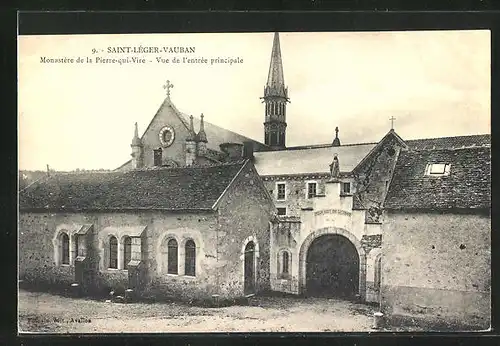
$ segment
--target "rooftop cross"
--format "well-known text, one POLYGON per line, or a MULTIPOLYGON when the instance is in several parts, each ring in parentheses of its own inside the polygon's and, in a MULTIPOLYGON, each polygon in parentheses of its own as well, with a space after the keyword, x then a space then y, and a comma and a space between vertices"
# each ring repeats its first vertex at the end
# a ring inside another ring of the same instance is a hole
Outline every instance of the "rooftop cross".
POLYGON ((170 89, 174 87, 174 85, 169 82, 171 81, 167 80, 165 85, 163 87, 167 92, 167 97, 170 97, 170 89))
POLYGON ((394 120, 395 120, 397 119, 393 116, 392 115, 390 119, 389 119, 391 122, 391 129, 394 129, 394 120))

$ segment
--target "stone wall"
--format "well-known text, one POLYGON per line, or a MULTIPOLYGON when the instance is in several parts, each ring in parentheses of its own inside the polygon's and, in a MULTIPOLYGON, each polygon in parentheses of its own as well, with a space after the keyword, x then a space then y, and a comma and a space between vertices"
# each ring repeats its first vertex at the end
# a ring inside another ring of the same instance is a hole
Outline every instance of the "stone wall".
POLYGON ((168 104, 164 103, 149 125, 142 139, 143 145, 143 162, 145 167, 152 167, 154 163, 153 149, 162 148, 162 157, 163 161, 172 160, 178 163, 179 165, 184 166, 186 162, 186 158, 185 149, 186 151, 185 138, 187 137, 188 131, 183 123, 168 104), (170 126, 175 132, 175 138, 173 142, 169 147, 162 147, 159 139, 159 133, 164 126, 170 126))
POLYGON ((133 226, 145 226, 141 241, 142 257, 147 273, 147 285, 145 294, 156 294, 164 296, 187 297, 205 297, 215 290, 213 271, 216 241, 217 220, 214 213, 196 214, 177 214, 157 212, 141 212, 135 213, 21 213, 19 224, 19 277, 27 282, 63 285, 69 285, 74 282, 74 266, 72 257, 69 265, 61 265, 55 260, 56 244, 55 239, 58 231, 63 229, 72 232, 84 224, 92 224, 95 234, 90 237, 91 241, 88 254, 95 269, 94 289, 128 288, 128 271, 122 267, 120 254, 118 269, 109 269, 106 260, 109 235, 115 235, 119 239, 118 252, 123 252, 122 241, 127 229, 133 226), (162 255, 167 237, 173 237, 178 241, 179 249, 178 261, 179 265, 179 275, 168 274, 161 268, 162 255), (193 239, 196 245, 196 277, 184 276, 184 246, 187 239, 193 239), (112 226, 112 231, 103 231, 112 226))
POLYGON ((242 295, 244 286, 244 249, 248 242, 252 241, 256 244, 257 270, 257 291, 265 291, 270 289, 269 278, 270 221, 275 209, 273 203, 263 185, 253 165, 247 164, 228 190, 226 194, 220 201, 218 219, 220 226, 218 237, 219 250, 218 257, 218 270, 217 275, 225 280, 220 280, 219 294, 231 297, 242 295))
POLYGON ((491 263, 491 218, 487 215, 462 213, 450 211, 444 213, 430 212, 386 212, 382 240, 383 255, 382 260, 382 307, 384 312, 393 315, 425 320, 444 320, 449 323, 470 324, 488 328, 490 323, 491 263))
POLYGON ((268 177, 264 177, 264 184, 269 193, 272 197, 276 207, 287 207, 287 215, 294 216, 299 216, 301 212, 301 208, 310 206, 311 202, 307 197, 307 182, 317 182, 317 193, 324 193, 325 183, 327 179, 325 175, 317 175, 319 176, 299 177, 273 177, 272 179, 268 177), (277 200, 277 190, 276 183, 286 183, 286 195, 285 200, 277 200))

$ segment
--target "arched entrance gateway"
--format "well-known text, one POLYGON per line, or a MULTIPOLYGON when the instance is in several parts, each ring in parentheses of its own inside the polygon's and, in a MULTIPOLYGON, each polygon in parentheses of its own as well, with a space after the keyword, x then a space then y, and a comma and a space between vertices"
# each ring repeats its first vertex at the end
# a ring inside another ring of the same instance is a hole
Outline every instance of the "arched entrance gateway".
POLYGON ((300 253, 300 264, 302 293, 311 296, 322 296, 337 297, 349 299, 359 296, 364 298, 365 284, 365 254, 356 238, 351 234, 343 229, 331 228, 324 228, 311 233, 306 239, 302 245, 300 253))
POLYGON ((349 298, 355 297, 359 290, 359 260, 356 248, 348 239, 340 235, 329 234, 321 236, 315 239, 310 246, 307 253, 306 266, 306 290, 308 295, 315 296, 335 296, 349 298))

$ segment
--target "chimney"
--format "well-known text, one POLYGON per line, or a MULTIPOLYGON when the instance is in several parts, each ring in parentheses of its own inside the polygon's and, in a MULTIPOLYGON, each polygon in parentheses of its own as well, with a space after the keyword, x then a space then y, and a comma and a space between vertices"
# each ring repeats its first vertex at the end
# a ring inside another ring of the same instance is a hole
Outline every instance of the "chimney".
POLYGON ((228 162, 229 161, 236 161, 242 159, 243 155, 243 144, 237 143, 221 143, 220 146, 221 151, 227 155, 228 162))
POLYGON ((254 149, 253 142, 249 141, 245 141, 244 143, 243 141, 243 157, 244 159, 248 159, 253 161, 254 157, 253 152, 254 154, 254 149))

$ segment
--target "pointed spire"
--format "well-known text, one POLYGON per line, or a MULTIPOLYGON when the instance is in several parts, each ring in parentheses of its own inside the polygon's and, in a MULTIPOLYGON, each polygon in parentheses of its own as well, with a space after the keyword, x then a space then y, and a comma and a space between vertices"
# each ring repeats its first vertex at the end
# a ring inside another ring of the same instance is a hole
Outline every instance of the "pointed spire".
POLYGON ((200 129, 197 135, 197 141, 200 142, 208 142, 204 127, 204 117, 203 112, 200 117, 200 129))
POLYGON ((196 137, 195 131, 194 130, 193 119, 193 115, 190 115, 190 119, 189 132, 187 138, 186 136, 186 141, 195 141, 196 137))
POLYGON ((268 95, 287 97, 287 92, 285 86, 283 68, 280 45, 279 37, 279 33, 275 31, 274 37, 271 58, 265 94, 268 95))
POLYGON ((337 126, 335 129, 335 134, 336 132, 335 138, 332 144, 334 146, 341 146, 340 141, 338 137, 338 134, 339 130, 337 126))
POLYGON ((132 142, 132 146, 138 146, 142 145, 142 143, 138 135, 138 126, 137 122, 135 123, 134 136, 132 142))

